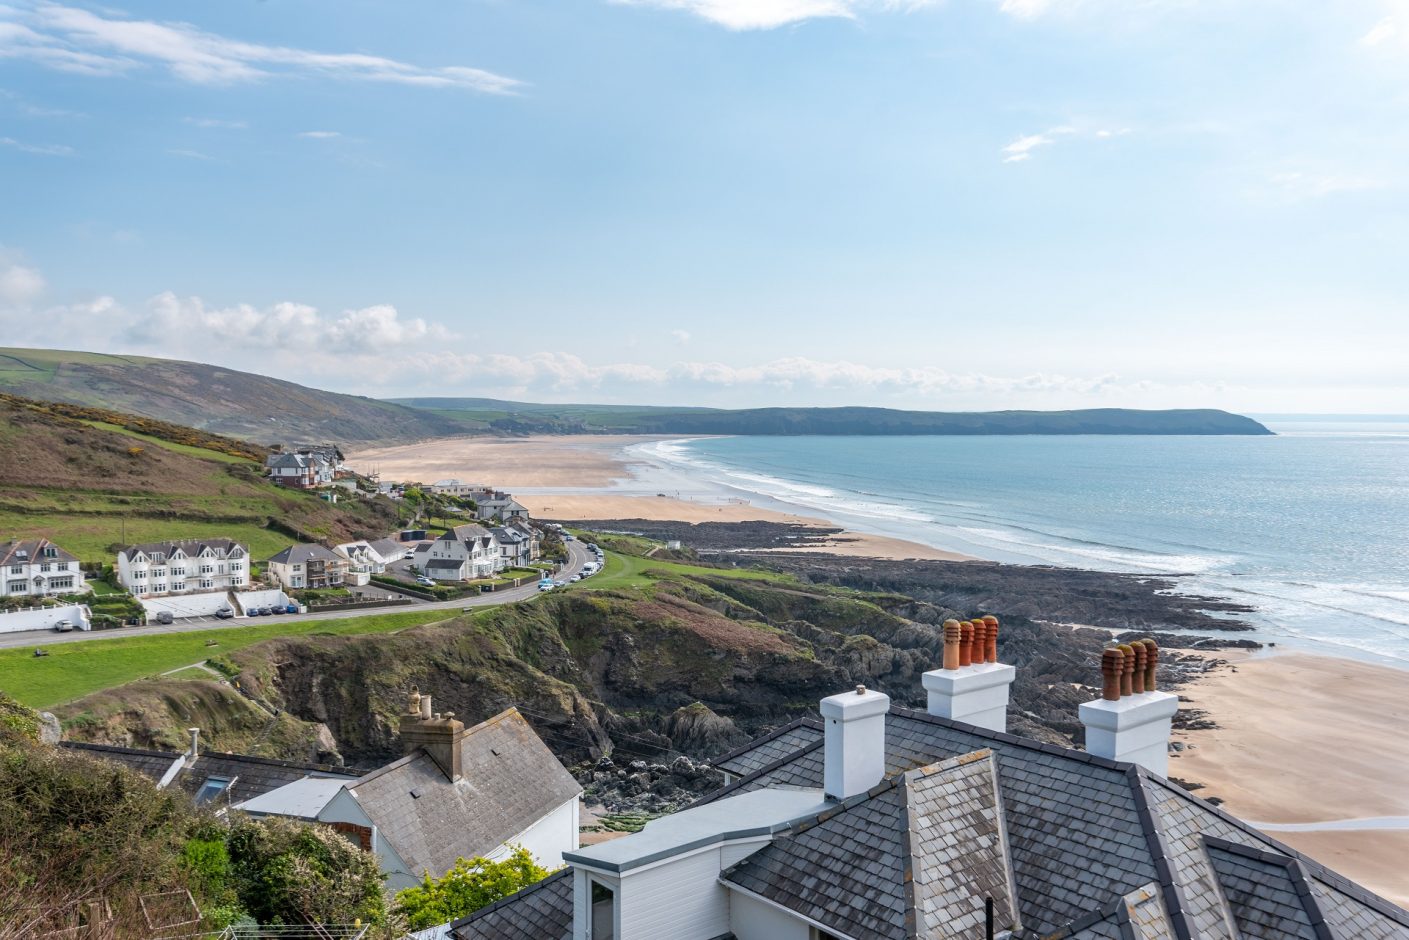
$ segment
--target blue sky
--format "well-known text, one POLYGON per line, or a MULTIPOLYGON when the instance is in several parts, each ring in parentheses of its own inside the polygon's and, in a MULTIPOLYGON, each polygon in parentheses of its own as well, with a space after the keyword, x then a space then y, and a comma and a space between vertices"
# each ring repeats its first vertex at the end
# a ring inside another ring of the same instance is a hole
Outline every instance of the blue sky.
POLYGON ((1245 411, 1409 412, 1405 167, 1409 167, 1409 3, 1404 0, 729 0, 147 3, 120 7, 0 2, 0 342, 197 358, 359 394, 483 394, 534 399, 735 405, 855 403, 928 408, 1216 406, 1245 411))

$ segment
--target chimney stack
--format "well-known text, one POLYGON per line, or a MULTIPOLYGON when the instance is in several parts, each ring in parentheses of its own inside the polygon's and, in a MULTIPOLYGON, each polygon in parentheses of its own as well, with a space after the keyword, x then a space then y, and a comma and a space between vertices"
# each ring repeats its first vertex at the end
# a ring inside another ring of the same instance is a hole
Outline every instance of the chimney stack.
POLYGON ((198 744, 200 729, 196 727, 187 728, 190 738, 190 747, 188 759, 194 761, 198 756, 198 744))
POLYGON ((1079 710, 1081 719, 1086 728, 1086 746, 1089 753, 1115 760, 1137 763, 1162 776, 1168 774, 1168 748, 1173 718, 1179 704, 1176 696, 1156 690, 1155 675, 1158 658, 1158 645, 1149 638, 1104 649, 1101 662, 1103 687, 1101 699, 1082 704, 1079 710))
POLYGON ((433 713, 431 695, 418 694, 414 689, 408 698, 408 711, 401 716, 399 731, 405 753, 410 754, 423 747, 451 782, 458 782, 463 776, 461 744, 465 729, 464 724, 456 719, 453 712, 433 713))
POLYGON ((925 673, 921 680, 928 693, 928 711, 931 715, 963 722, 994 731, 1005 732, 1009 689, 1015 677, 1015 668, 997 661, 997 639, 999 624, 996 617, 990 615, 963 622, 949 620, 944 623, 944 651, 943 668, 925 673))
POLYGON ((825 722, 824 739, 824 788, 827 799, 840 801, 868 790, 881 781, 885 774, 885 720, 890 704, 889 696, 858 685, 854 691, 826 697, 820 702, 820 710, 825 722))

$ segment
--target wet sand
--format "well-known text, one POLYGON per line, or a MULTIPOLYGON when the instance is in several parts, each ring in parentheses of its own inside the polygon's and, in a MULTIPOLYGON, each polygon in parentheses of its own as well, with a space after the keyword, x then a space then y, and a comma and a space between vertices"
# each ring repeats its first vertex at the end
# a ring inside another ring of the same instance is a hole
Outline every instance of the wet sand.
POLYGON ((1170 775, 1206 785, 1197 795, 1223 798, 1225 809, 1246 820, 1269 825, 1268 834, 1402 905, 1409 904, 1409 829, 1328 829, 1308 832, 1278 831, 1274 825, 1409 816, 1409 672, 1356 661, 1299 653, 1260 655, 1224 651, 1216 656, 1230 661, 1181 691, 1190 700, 1181 707, 1203 709, 1219 725, 1218 729, 1175 733, 1175 740, 1194 747, 1170 758, 1170 775))

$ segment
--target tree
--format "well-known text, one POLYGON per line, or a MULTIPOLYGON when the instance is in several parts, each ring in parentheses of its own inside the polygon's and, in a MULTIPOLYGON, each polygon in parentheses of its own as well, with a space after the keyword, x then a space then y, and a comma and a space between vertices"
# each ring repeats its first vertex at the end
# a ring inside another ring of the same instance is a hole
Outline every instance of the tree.
POLYGON ((433 879, 426 873, 420 886, 401 890, 396 897, 396 911, 405 916, 411 929, 422 929, 435 926, 463 917, 546 877, 550 873, 537 864, 526 849, 518 847, 503 861, 496 862, 480 857, 467 861, 462 858, 441 879, 433 879))

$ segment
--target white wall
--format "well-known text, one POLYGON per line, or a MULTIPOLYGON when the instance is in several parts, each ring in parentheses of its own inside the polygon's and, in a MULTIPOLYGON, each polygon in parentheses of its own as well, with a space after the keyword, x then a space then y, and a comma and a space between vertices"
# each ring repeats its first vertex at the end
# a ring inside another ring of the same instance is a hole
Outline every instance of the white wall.
POLYGON ((270 607, 280 605, 287 606, 291 601, 282 590, 273 589, 256 591, 236 592, 236 596, 242 609, 247 611, 250 607, 270 607))
POLYGON ((512 846, 520 845, 527 849, 542 866, 551 870, 563 866, 562 854, 567 851, 575 851, 579 846, 579 799, 574 797, 492 852, 488 857, 495 861, 501 860, 509 855, 512 846))
POLYGON ((59 620, 69 620, 77 630, 91 630, 89 609, 82 605, 70 605, 27 610, 0 612, 0 633, 51 629, 59 620))
POLYGON ((810 927, 806 922, 770 905, 742 893, 729 890, 730 922, 733 934, 740 940, 810 940, 810 927))
MULTIPOLYGON (((150 621, 163 611, 169 611, 175 619, 207 616, 213 616, 219 609, 230 606, 228 592, 220 591, 137 599, 147 612, 150 621)), ((276 590, 259 591, 236 593, 243 610, 237 612, 237 616, 244 616, 243 611, 252 606, 288 605, 288 598, 282 591, 276 590)))
MULTIPOLYGON (((382 870, 387 875, 386 888, 393 893, 404 888, 418 886, 421 882, 420 873, 412 874, 409 867, 373 824, 355 798, 345 788, 331 800, 318 815, 321 822, 344 822, 374 828, 373 849, 382 870)), ((441 874, 432 872, 433 877, 441 874)))
POLYGON ((703 851, 625 874, 621 879, 621 889, 618 896, 621 930, 617 940, 640 940, 669 937, 673 940, 711 940, 729 931, 729 900, 726 889, 717 881, 722 868, 720 846, 714 846, 703 851))

